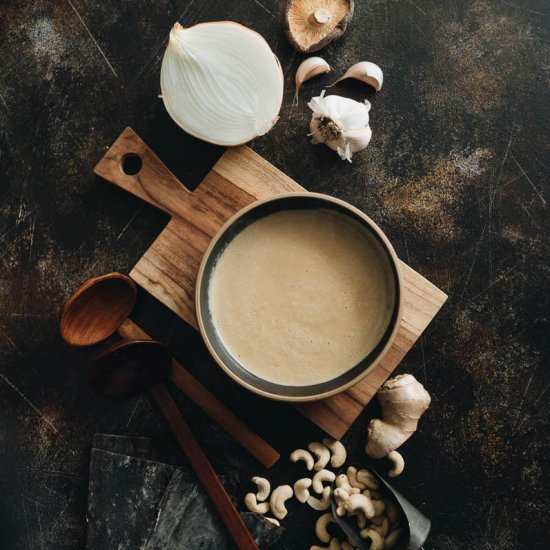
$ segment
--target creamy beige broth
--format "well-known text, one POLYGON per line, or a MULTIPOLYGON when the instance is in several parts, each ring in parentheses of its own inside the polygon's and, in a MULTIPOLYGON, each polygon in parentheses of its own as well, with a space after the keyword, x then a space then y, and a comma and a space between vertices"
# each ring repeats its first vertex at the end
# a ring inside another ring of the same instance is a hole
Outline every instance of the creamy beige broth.
POLYGON ((209 305, 214 325, 225 346, 244 368, 262 379, 283 385, 302 386, 325 382, 337 377, 356 365, 370 353, 380 341, 390 322, 395 300, 395 289, 390 260, 378 240, 359 223, 342 214, 327 209, 285 211, 272 214, 253 222, 238 234, 223 251, 215 267, 209 283, 209 305))

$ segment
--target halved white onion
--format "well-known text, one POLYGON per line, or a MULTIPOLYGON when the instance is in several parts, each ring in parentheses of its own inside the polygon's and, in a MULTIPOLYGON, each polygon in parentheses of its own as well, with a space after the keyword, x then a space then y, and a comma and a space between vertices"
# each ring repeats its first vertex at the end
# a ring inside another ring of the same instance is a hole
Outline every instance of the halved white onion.
POLYGON ((161 66, 161 92, 166 109, 175 122, 188 133, 207 142, 227 146, 242 144, 268 132, 277 121, 283 97, 283 75, 279 61, 262 36, 246 27, 234 22, 224 21, 197 24, 187 29, 176 23, 170 33, 169 41, 161 66))

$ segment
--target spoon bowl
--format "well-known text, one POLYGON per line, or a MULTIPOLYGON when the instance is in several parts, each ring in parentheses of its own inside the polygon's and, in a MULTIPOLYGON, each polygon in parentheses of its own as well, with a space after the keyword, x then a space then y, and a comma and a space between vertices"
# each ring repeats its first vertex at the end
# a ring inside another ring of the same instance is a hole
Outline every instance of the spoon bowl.
POLYGON ((83 283, 69 299, 64 306, 60 314, 60 330, 62 338, 69 344, 73 346, 87 346, 99 343, 112 335, 129 315, 135 306, 137 295, 137 287, 131 277, 115 272, 89 279, 83 283))
POLYGON ((109 397, 129 397, 143 393, 162 381, 169 375, 172 360, 166 348, 159 342, 151 340, 135 340, 120 342, 112 346, 99 356, 92 364, 90 372, 90 384, 96 392, 109 397))

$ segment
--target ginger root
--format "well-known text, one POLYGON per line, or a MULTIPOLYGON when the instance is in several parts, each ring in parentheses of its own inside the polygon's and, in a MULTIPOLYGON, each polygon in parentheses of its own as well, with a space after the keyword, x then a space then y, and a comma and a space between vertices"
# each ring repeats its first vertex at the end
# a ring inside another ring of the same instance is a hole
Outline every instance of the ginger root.
POLYGON ((370 421, 368 428, 368 437, 365 449, 366 455, 377 459, 387 457, 394 462, 394 466, 390 471, 389 476, 394 477, 402 472, 404 465, 403 458, 396 450, 416 431, 419 419, 429 406, 432 398, 419 381, 413 376, 409 374, 404 374, 388 380, 378 391, 378 397, 382 410, 382 419, 374 419, 370 421))

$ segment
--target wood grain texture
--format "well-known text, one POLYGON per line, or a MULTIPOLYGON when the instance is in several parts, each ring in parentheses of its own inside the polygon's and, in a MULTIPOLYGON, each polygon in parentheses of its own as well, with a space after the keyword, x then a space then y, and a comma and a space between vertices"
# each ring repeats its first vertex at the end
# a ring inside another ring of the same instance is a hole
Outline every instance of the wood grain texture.
MULTIPOLYGON (((197 329, 194 304, 196 274, 203 255, 211 239, 224 222, 240 209, 256 200, 287 192, 304 190, 301 186, 246 146, 231 148, 226 151, 194 192, 189 192, 146 145, 131 128, 126 128, 94 169, 96 174, 163 210, 172 216, 171 221, 139 261, 130 274, 135 281, 191 325, 197 329), (127 153, 135 153, 143 160, 143 168, 135 175, 126 175, 121 169, 121 160, 127 153)), ((404 306, 403 321, 394 344, 388 353, 364 380, 346 392, 321 401, 297 405, 298 410, 333 437, 341 438, 419 337, 448 297, 444 293, 401 261, 404 282, 404 306)))
POLYGON ((187 457, 193 470, 202 484, 236 544, 239 550, 259 550, 238 512, 203 451, 177 407, 173 399, 164 384, 159 384, 152 388, 151 393, 171 428, 174 435, 180 447, 187 457))
POLYGON ((73 346, 89 346, 99 343, 111 336, 132 311, 135 305, 137 297, 137 287, 134 281, 126 275, 115 272, 86 280, 71 296, 62 308, 59 319, 60 333, 65 342, 73 346))
MULTIPOLYGON (((234 438, 239 442, 261 463, 268 468, 274 465, 281 455, 231 411, 176 360, 172 360, 170 380, 186 395, 234 438)), ((148 340, 152 338, 130 319, 126 319, 118 328, 118 333, 126 339, 148 340)))

